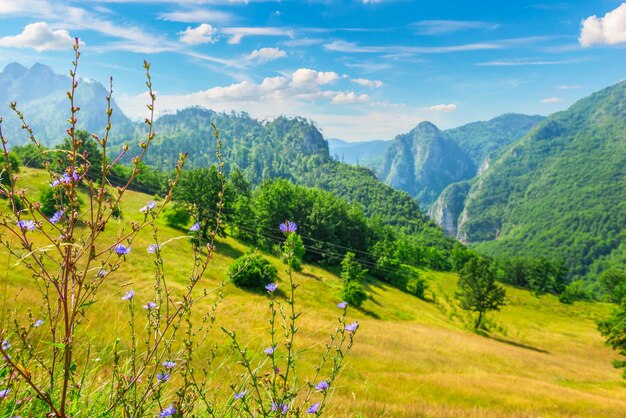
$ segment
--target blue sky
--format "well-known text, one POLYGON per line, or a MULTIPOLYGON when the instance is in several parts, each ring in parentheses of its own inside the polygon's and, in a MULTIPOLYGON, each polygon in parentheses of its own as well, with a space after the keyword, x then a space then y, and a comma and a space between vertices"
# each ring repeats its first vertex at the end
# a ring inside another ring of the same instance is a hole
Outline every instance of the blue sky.
POLYGON ((113 75, 116 101, 132 118, 142 118, 145 100, 142 60, 151 61, 159 112, 170 112, 193 104, 220 110, 246 111, 258 119, 272 118, 278 115, 305 116, 315 121, 326 136, 351 140, 390 139, 427 119, 446 129, 472 121, 489 119, 507 111, 545 115, 565 109, 578 99, 626 78, 626 2, 610 0, 537 1, 455 1, 345 0, 334 1, 136 0, 59 1, 55 0, 1 0, 0 5, 0 67, 15 60, 29 66, 38 61, 66 74, 71 60, 71 38, 78 37, 83 42, 80 75, 105 83, 113 75))

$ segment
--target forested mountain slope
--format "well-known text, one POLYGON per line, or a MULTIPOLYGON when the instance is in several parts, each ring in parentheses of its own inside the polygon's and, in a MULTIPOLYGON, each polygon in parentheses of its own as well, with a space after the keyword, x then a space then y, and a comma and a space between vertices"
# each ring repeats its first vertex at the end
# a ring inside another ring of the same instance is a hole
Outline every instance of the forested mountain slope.
POLYGON ((478 250, 495 255, 544 255, 554 259, 563 258, 573 276, 581 276, 603 269, 612 264, 623 264, 626 260, 626 82, 622 82, 579 101, 566 111, 555 114, 535 127, 531 132, 508 148, 473 184, 467 196, 464 211, 460 216, 458 237, 464 241, 477 244, 478 250))

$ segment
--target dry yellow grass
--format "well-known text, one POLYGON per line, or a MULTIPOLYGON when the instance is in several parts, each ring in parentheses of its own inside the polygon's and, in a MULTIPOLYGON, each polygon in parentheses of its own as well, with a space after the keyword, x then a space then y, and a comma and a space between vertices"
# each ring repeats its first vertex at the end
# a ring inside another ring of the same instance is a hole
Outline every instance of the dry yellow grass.
MULTIPOLYGON (((605 346, 594 321, 609 314, 611 307, 605 304, 578 303, 563 306, 552 296, 534 297, 525 291, 506 287, 510 303, 501 312, 488 315, 500 330, 489 337, 477 335, 467 330, 454 307, 452 299, 456 284, 456 275, 451 273, 422 272, 428 278, 437 302, 421 300, 379 282, 372 281, 367 288, 370 297, 361 310, 350 309, 349 316, 361 322, 355 348, 350 354, 334 395, 330 415, 338 417, 417 417, 422 416, 447 417, 626 417, 626 389, 619 372, 610 365, 615 353, 605 346)), ((107 347, 117 335, 123 338, 127 333, 126 305, 119 297, 132 286, 137 292, 137 303, 147 301, 152 288, 152 260, 144 251, 151 242, 150 233, 139 234, 126 264, 105 285, 81 332, 96 346, 107 347)), ((335 325, 340 284, 337 276, 320 267, 307 265, 294 279, 300 284, 298 301, 302 314, 298 338, 303 378, 311 371, 312 360, 321 352, 326 335, 335 325)), ((267 346, 266 334, 268 315, 265 296, 246 292, 227 284, 224 290, 226 296, 218 311, 217 325, 237 330, 253 351, 267 346)), ((3 326, 7 324, 10 311, 25 317, 26 307, 37 309, 37 295, 29 274, 2 250, 0 258, 0 280, 4 296, 3 326)), ((249 248, 229 237, 218 242, 218 251, 200 287, 210 289, 217 287, 225 276, 229 263, 249 248)), ((180 289, 184 288, 190 260, 188 244, 182 239, 166 245, 163 251, 170 280, 180 289)), ((130 192, 123 209, 124 221, 113 223, 106 235, 110 238, 130 220, 138 217, 138 210, 150 197, 130 192)), ((48 184, 43 172, 25 169, 22 186, 35 190, 48 184)), ((218 371, 215 380, 216 390, 239 372, 235 365, 233 370, 226 367, 218 371)), ((181 232, 159 225, 164 239, 179 236, 181 232)), ((210 338, 223 344, 220 353, 228 353, 222 334, 216 330, 210 338)), ((207 308, 211 301, 207 298, 198 308, 207 308)), ((280 261, 268 255, 281 271, 280 261)))

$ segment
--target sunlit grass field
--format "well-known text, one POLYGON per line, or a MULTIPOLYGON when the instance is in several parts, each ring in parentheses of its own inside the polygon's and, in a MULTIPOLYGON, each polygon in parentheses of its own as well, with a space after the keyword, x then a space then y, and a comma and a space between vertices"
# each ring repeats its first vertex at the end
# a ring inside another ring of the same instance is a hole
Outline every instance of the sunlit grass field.
MULTIPOLYGON (((560 304, 554 296, 535 297, 526 291, 507 287, 508 304, 501 312, 489 314, 491 333, 479 336, 468 329, 466 316, 454 303, 457 274, 421 271, 429 282, 428 300, 424 301, 371 278, 366 287, 369 298, 361 309, 349 309, 348 316, 360 322, 355 344, 336 387, 328 415, 338 417, 417 416, 526 417, 594 416, 615 417, 626 416, 626 385, 610 362, 617 355, 605 346, 594 322, 610 313, 611 305, 599 303, 560 304)), ((128 341, 128 303, 119 298, 130 288, 137 290, 134 303, 138 306, 153 298, 153 256, 144 251, 152 242, 151 231, 143 231, 134 241, 126 262, 103 286, 94 305, 82 325, 82 331, 94 350, 93 360, 110 348, 116 337, 128 341)), ((313 360, 322 353, 326 336, 335 328, 341 284, 336 271, 306 264, 294 277, 299 286, 296 298, 301 315, 297 337, 300 378, 312 375, 313 360)), ((269 315, 266 295, 243 291, 228 283, 222 290, 225 296, 218 309, 216 324, 203 350, 209 353, 211 343, 219 343, 215 376, 212 384, 216 391, 229 392, 228 386, 242 371, 232 358, 220 327, 236 330, 251 351, 261 353, 269 340, 267 333, 269 315)), ((2 248, 0 259, 0 280, 2 291, 2 325, 9 328, 13 314, 25 319, 27 308, 39 313, 38 294, 30 273, 2 248)), ((232 261, 249 250, 246 245, 232 238, 220 238, 217 244, 217 252, 199 286, 199 292, 219 288, 232 261)), ((185 239, 169 241, 163 248, 167 276, 173 287, 182 290, 186 284, 191 258, 190 246, 185 239)), ((122 205, 123 220, 111 222, 105 236, 111 240, 132 220, 142 219, 139 209, 152 197, 129 191, 122 205)), ((22 168, 19 185, 36 194, 50 182, 43 171, 22 168)), ((185 234, 158 223, 162 242, 185 234)), ((195 304, 199 315, 210 307, 217 297, 213 294, 195 304)), ((278 259, 266 254, 281 272, 281 288, 286 289, 284 267, 278 259)), ((107 375, 107 359, 104 354, 99 361, 103 362, 102 377, 107 375)), ((6 201, 0 201, 1 211, 5 210, 6 201)))

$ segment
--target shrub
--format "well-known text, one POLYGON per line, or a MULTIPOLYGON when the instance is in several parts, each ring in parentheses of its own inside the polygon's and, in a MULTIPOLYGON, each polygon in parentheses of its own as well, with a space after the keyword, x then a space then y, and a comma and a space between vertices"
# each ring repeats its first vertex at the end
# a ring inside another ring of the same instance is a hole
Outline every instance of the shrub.
POLYGON ((352 281, 345 284, 341 294, 342 299, 347 302, 351 306, 360 307, 367 298, 367 294, 360 283, 355 281, 352 281))
POLYGON ((419 277, 414 277, 409 279, 406 286, 406 290, 410 293, 416 296, 421 299, 425 299, 425 291, 428 287, 427 282, 423 278, 419 277))
POLYGON ((187 208, 183 205, 178 204, 174 204, 171 208, 166 209, 164 212, 164 217, 168 226, 179 229, 185 228, 190 222, 190 214, 187 208))
POLYGON ((229 275, 234 283, 237 287, 258 290, 263 290, 266 285, 275 281, 277 277, 277 269, 265 258, 261 255, 252 253, 240 257, 229 267, 229 275))

